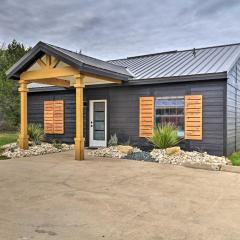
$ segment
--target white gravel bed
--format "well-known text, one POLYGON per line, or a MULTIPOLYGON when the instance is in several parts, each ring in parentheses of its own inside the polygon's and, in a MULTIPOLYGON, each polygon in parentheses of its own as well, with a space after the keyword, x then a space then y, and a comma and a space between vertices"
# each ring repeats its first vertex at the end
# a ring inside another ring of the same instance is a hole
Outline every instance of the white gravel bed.
MULTIPOLYGON (((182 165, 186 163, 194 165, 194 164, 205 165, 220 166, 227 165, 231 165, 231 162, 225 157, 220 157, 212 155, 210 155, 205 152, 201 153, 196 151, 189 152, 191 151, 184 151, 182 150, 176 154, 174 154, 170 155, 166 153, 166 150, 160 149, 153 149, 150 153, 151 157, 157 162, 165 164, 182 165)), ((100 149, 90 151, 89 154, 93 156, 100 157, 122 158, 128 157, 129 155, 120 151, 119 152, 118 146, 113 146, 115 147, 99 148, 100 149)), ((143 152, 138 148, 133 148, 133 153, 139 152, 143 152)))
POLYGON ((39 145, 35 145, 29 146, 29 149, 25 150, 19 148, 16 143, 11 143, 13 144, 8 144, 1 147, 1 149, 4 149, 2 154, 0 154, 9 158, 29 157, 32 156, 42 155, 50 153, 54 153, 66 151, 73 149, 74 149, 74 145, 62 144, 57 148, 52 145, 54 144, 46 143, 42 143, 39 145))
MULTIPOLYGON (((119 150, 119 146, 110 146, 112 147, 100 148, 99 148, 95 150, 91 150, 89 153, 89 155, 93 156, 102 157, 119 158, 123 158, 129 154, 125 153, 124 153, 119 150)), ((140 152, 142 151, 138 148, 134 147, 133 148, 132 152, 140 152)))
POLYGON ((166 150, 158 149, 153 149, 150 154, 155 159, 160 163, 177 165, 181 165, 185 163, 195 164, 199 164, 218 165, 228 165, 232 163, 225 157, 224 156, 220 157, 212 155, 210 155, 205 152, 201 153, 201 152, 194 151, 190 152, 191 151, 186 151, 180 150, 182 151, 178 154, 174 155, 167 155, 166 150))

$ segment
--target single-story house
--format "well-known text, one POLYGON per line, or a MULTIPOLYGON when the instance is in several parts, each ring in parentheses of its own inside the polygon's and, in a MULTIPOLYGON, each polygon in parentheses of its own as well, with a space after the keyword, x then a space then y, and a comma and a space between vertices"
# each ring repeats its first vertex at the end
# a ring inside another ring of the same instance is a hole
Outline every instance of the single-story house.
POLYGON ((161 123, 172 122, 178 126, 178 135, 184 138, 182 145, 185 149, 203 151, 217 155, 228 155, 235 151, 240 149, 240 44, 234 44, 179 51, 172 51, 146 55, 130 57, 123 59, 104 61, 48 44, 40 42, 7 72, 8 79, 20 80, 20 89, 22 104, 21 130, 23 145, 27 137, 24 123, 40 123, 44 128, 47 140, 59 139, 63 142, 72 143, 76 135, 75 144, 83 144, 79 139, 85 138, 85 146, 93 147, 106 146, 111 135, 116 134, 121 143, 130 140, 131 144, 141 147, 147 147, 149 143, 146 138, 152 135, 154 126, 161 123), (28 95, 26 88, 28 83, 28 95))

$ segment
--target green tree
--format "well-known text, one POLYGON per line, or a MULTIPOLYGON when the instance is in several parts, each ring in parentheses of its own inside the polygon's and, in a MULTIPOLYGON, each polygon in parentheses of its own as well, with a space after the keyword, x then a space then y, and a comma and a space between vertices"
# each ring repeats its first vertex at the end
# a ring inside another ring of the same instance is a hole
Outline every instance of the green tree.
POLYGON ((18 82, 15 80, 6 80, 6 71, 14 64, 24 55, 30 50, 22 44, 14 40, 6 47, 2 46, 0 50, 0 127, 11 128, 17 128, 19 121, 19 105, 18 82))

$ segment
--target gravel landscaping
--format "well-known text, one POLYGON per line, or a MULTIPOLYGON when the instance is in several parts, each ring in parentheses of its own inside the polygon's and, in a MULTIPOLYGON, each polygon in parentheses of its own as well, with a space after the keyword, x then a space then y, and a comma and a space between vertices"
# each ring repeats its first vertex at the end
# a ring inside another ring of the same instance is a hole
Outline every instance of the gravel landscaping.
POLYGON ((34 145, 30 143, 29 149, 28 150, 24 150, 20 149, 17 145, 17 143, 10 143, 12 144, 7 144, 2 146, 1 149, 2 152, 1 155, 6 157, 9 158, 28 157, 33 156, 42 155, 50 153, 53 153, 67 151, 73 149, 74 149, 74 145, 63 144, 59 144, 56 146, 52 145, 54 144, 46 143, 42 143, 39 145, 34 145))
POLYGON ((201 165, 208 165, 213 166, 218 166, 218 168, 225 165, 231 165, 230 160, 225 157, 221 157, 210 155, 205 152, 201 153, 202 152, 192 151, 192 152, 180 150, 178 147, 166 149, 154 149, 150 152, 146 152, 134 147, 127 146, 129 151, 122 152, 122 149, 124 149, 124 145, 119 148, 119 146, 113 146, 106 148, 98 148, 100 149, 90 151, 90 155, 94 156, 103 157, 107 157, 127 159, 147 161, 160 163, 164 164, 183 165, 191 164, 194 165, 196 164, 201 165))

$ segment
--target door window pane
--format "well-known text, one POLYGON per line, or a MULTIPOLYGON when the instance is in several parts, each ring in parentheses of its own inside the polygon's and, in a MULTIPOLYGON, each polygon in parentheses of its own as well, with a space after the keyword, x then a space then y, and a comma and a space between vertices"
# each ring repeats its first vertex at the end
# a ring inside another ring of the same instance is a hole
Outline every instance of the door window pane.
POLYGON ((94 140, 105 140, 105 132, 103 131, 94 131, 94 140))
POLYGON ((94 102, 93 107, 94 108, 93 111, 93 139, 96 140, 105 140, 105 102, 94 102))

